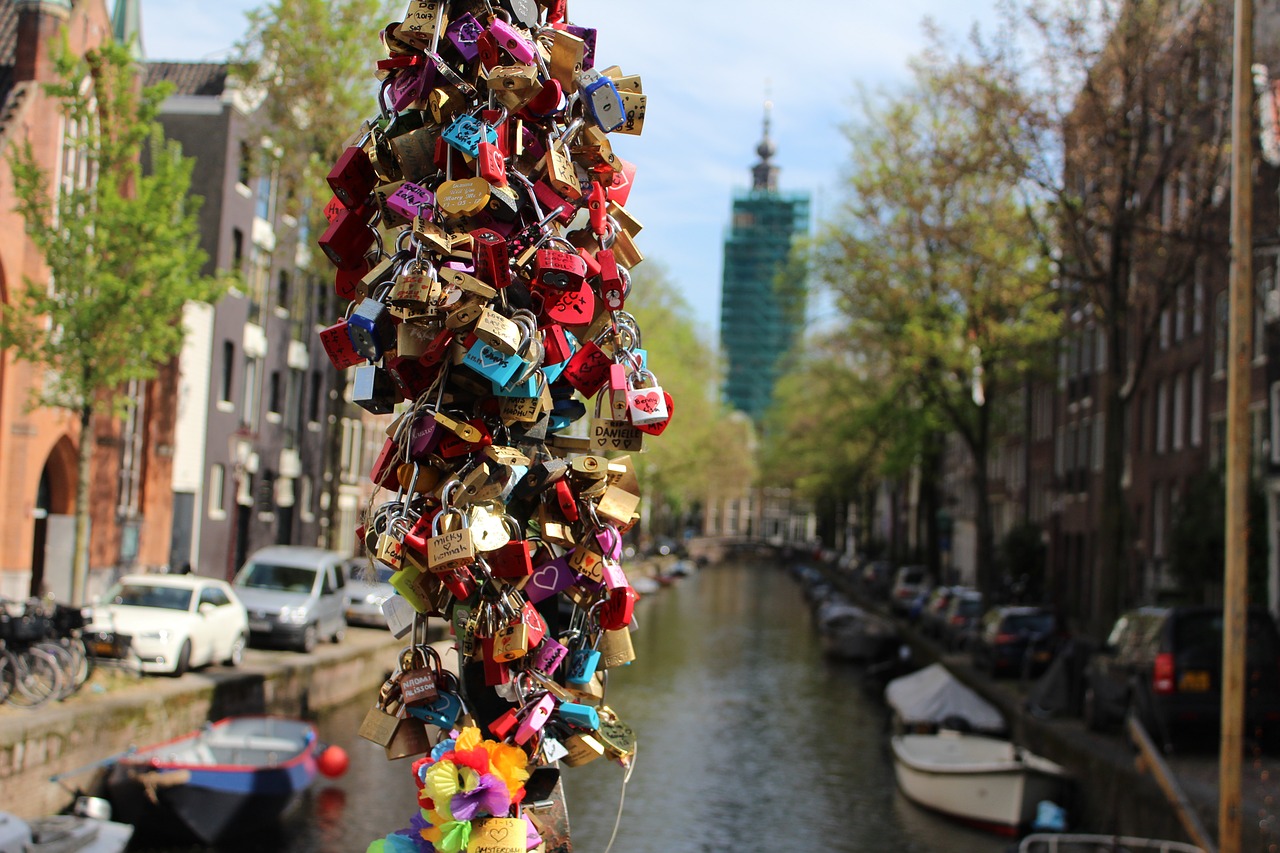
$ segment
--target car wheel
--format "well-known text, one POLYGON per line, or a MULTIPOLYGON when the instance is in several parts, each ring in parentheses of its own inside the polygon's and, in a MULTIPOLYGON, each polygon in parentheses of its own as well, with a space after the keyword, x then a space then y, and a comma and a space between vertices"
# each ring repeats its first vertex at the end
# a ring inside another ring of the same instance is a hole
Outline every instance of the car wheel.
POLYGON ((186 673, 190 668, 191 646, 190 639, 184 641, 178 655, 172 675, 178 677, 186 673))
POLYGON ((345 619, 339 623, 339 627, 334 632, 331 637, 331 641, 335 644, 340 643, 345 637, 347 625, 345 619))
POLYGON ((299 648, 303 652, 308 654, 314 651, 318 642, 318 631, 316 625, 313 623, 306 626, 299 648))
POLYGON ((227 667, 237 667, 242 664, 244 656, 244 652, 247 642, 247 635, 242 633, 238 635, 233 643, 228 656, 224 663, 227 667))

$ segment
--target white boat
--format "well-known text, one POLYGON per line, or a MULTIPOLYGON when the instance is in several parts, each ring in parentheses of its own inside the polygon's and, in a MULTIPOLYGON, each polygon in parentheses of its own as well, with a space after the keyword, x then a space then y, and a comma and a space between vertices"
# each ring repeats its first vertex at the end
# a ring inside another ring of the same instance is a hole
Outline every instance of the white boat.
POLYGON ((1034 833, 1023 838, 1018 848, 1018 853, 1205 853, 1202 848, 1193 844, 1182 842, 1113 835, 1069 833, 1034 833))
POLYGON ((931 733, 943 727, 959 729, 961 721, 971 731, 990 734, 1001 734, 1006 728, 1004 717, 999 710, 953 676, 943 664, 935 663, 916 672, 890 681, 884 691, 885 702, 893 709, 898 726, 903 730, 915 733, 931 733))
POLYGON ((0 853, 101 853, 120 853, 124 851, 133 833, 133 826, 106 820, 75 815, 60 815, 28 820, 23 820, 8 812, 0 812, 0 853))
POLYGON ((891 739, 896 780, 904 794, 919 805, 993 832, 1011 836, 1032 823, 1039 801, 1058 799, 1068 773, 1061 766, 1016 746, 1009 741, 972 734, 943 730, 936 734, 910 734, 895 736, 891 739))

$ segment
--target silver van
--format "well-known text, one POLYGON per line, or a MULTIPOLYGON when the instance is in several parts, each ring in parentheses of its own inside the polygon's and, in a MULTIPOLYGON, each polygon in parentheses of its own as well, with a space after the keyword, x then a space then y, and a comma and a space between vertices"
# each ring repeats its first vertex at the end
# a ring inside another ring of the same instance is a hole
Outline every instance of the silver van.
POLYGON ((247 610, 251 645, 287 646, 310 653, 322 638, 338 642, 344 637, 346 629, 343 562, 346 555, 317 548, 293 546, 273 546, 256 551, 250 556, 233 581, 235 591, 247 610))

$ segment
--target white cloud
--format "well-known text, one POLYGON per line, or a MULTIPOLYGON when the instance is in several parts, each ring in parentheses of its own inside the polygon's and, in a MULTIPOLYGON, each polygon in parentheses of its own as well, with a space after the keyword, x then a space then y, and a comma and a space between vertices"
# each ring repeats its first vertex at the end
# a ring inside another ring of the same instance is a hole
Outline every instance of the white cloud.
MULTIPOLYGON (((739 0, 731 5, 677 0, 652 0, 644 4, 577 0, 570 6, 574 22, 599 29, 597 62, 642 75, 650 105, 642 138, 614 137, 615 150, 640 168, 629 207, 647 226, 637 242, 648 257, 661 259, 687 295, 703 328, 718 329, 721 253, 733 190, 747 187, 759 137, 766 80, 773 103, 773 134, 783 190, 813 193, 816 207, 834 207, 848 146, 838 127, 852 117, 851 97, 857 84, 873 87, 905 80, 907 58, 924 47, 921 21, 931 15, 944 30, 961 37, 976 18, 991 20, 994 0, 855 0, 845 2, 739 0)), ((222 59, 243 33, 250 0, 143 0, 144 48, 152 59, 222 59)))

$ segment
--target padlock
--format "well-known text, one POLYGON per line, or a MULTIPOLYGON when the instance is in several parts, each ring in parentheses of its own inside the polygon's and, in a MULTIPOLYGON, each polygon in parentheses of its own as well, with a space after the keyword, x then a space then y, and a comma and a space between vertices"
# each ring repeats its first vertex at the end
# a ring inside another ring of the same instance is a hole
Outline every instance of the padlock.
MULTIPOLYGON (((581 642, 570 647, 565 682, 567 686, 581 686, 589 683, 595 674, 602 654, 595 648, 599 641, 599 633, 589 646, 581 642)), ((581 641, 586 637, 580 637, 581 641)))
POLYGON ((546 725, 555 707, 555 698, 549 694, 544 694, 525 709, 513 735, 513 740, 518 746, 526 743, 546 725))
POLYGON ((562 556, 535 566, 533 574, 522 589, 527 598, 535 604, 558 593, 573 584, 578 574, 568 566, 566 557, 562 556))
POLYGON ((573 729, 584 730, 588 732, 594 732, 600 724, 600 716, 594 707, 579 703, 564 702, 556 709, 559 718, 573 729))
POLYGON ((517 580, 533 575, 533 570, 530 543, 521 537, 521 532, 518 522, 509 515, 502 518, 509 535, 507 543, 486 553, 486 560, 494 577, 510 580, 517 580))
POLYGON ((497 741, 504 741, 514 732, 519 723, 518 709, 512 708, 506 711, 488 724, 488 730, 497 741))
POLYGON ((598 709, 600 724, 593 735, 603 747, 605 755, 611 760, 624 762, 634 755, 636 747, 636 736, 634 730, 618 718, 617 714, 610 708, 602 705, 598 709))
POLYGON ((406 180, 402 182, 395 192, 388 196, 386 202, 386 207, 398 215, 406 222, 410 222, 420 216, 426 216, 429 220, 436 204, 435 194, 431 191, 414 182, 406 180))
POLYGON ((366 361, 365 357, 356 351, 348 330, 348 322, 345 318, 337 323, 322 330, 319 335, 323 347, 335 369, 340 371, 366 361))
POLYGON ((607 382, 611 360, 594 341, 586 341, 567 361, 562 376, 574 389, 587 398, 594 397, 607 382))
POLYGON ((319 246, 336 268, 343 270, 354 270, 364 262, 364 256, 374 242, 376 234, 368 225, 368 216, 364 213, 365 207, 358 210, 342 209, 317 241, 319 246))
POLYGON ((478 56, 478 50, 476 43, 484 28, 470 12, 466 12, 454 19, 447 27, 445 33, 447 39, 466 63, 474 62, 478 56))
POLYGON ((601 757, 604 755, 604 747, 593 735, 585 733, 576 733, 562 741, 567 753, 563 760, 564 764, 571 767, 581 766, 601 757))
POLYGON ((392 740, 385 748, 387 760, 396 760, 426 754, 431 748, 432 744, 421 721, 408 715, 402 708, 400 713, 404 714, 396 728, 392 740))
MULTIPOLYGON (((498 65, 492 68, 486 80, 489 91, 497 102, 513 114, 521 110, 541 93, 543 86, 538 77, 538 71, 534 66, 522 65, 498 65)), ((477 46, 484 49, 487 40, 482 36, 477 46)))
POLYGON ((450 507, 437 515, 432 523, 432 536, 427 541, 427 553, 428 567, 430 571, 440 573, 452 571, 466 566, 475 561, 476 554, 465 514, 459 510, 450 507), (460 525, 457 529, 446 530, 443 525, 450 520, 460 525))
POLYGON ((399 689, 394 677, 386 680, 380 689, 379 696, 374 705, 366 714, 357 732, 359 736, 376 744, 385 747, 391 743, 401 719, 394 713, 398 708, 397 700, 399 689))
POLYGON ((447 732, 455 726, 463 710, 463 705, 459 692, 457 678, 451 672, 445 671, 441 673, 441 685, 436 699, 428 703, 408 708, 408 713, 424 722, 435 726, 447 732))
POLYGON ((335 163, 327 176, 327 182, 338 200, 346 209, 354 209, 362 206, 378 180, 368 155, 361 145, 347 147, 335 163))
POLYGON ((582 195, 582 188, 571 159, 564 147, 557 141, 549 145, 543 161, 548 180, 554 189, 563 196, 576 198, 582 195))
POLYGON ((485 307, 473 330, 476 337, 494 349, 508 355, 515 355, 520 348, 522 335, 520 327, 512 320, 492 309, 485 307))
POLYGON ((434 46, 447 27, 448 23, 447 10, 448 4, 447 0, 409 0, 408 8, 396 34, 398 38, 417 48, 435 50, 434 46))
POLYGON ((498 46, 520 64, 530 66, 534 65, 537 57, 537 52, 534 46, 514 27, 500 17, 496 17, 490 22, 489 30, 498 46))
POLYGON ((597 647, 601 655, 598 665, 601 669, 610 669, 624 666, 636 660, 636 656, 629 629, 612 629, 603 631, 597 647))
POLYGON ((428 645, 416 645, 402 652, 401 661, 402 670, 399 681, 403 705, 410 707, 428 704, 438 699, 441 667, 439 655, 428 645))
POLYGON ((628 378, 628 385, 626 393, 626 408, 629 419, 634 426, 646 425, 668 420, 668 414, 663 389, 657 384, 653 374, 648 371, 637 371, 628 378))
POLYGON ((372 414, 377 415, 391 413, 400 398, 394 382, 386 370, 375 365, 366 364, 357 367, 352 378, 352 401, 372 414))
POLYGON ((368 361, 378 361, 385 351, 393 345, 395 332, 393 319, 387 310, 386 304, 378 299, 365 298, 358 305, 355 311, 347 320, 347 330, 356 352, 368 361))
POLYGON ((610 590, 609 595, 599 612, 599 623, 601 628, 605 630, 613 630, 625 628, 630 624, 635 605, 639 597, 635 590, 629 585, 610 590))
POLYGON ((500 662, 506 663, 523 657, 527 654, 529 646, 528 627, 522 620, 503 627, 495 634, 493 648, 493 659, 500 662))
POLYGON ((498 289, 503 289, 511 283, 507 245, 505 239, 492 229, 478 229, 471 232, 474 246, 475 274, 488 284, 498 289))
POLYGON ((593 122, 603 131, 609 132, 619 129, 624 123, 626 117, 624 103, 613 81, 593 69, 585 69, 574 75, 580 98, 593 122))
POLYGON ((624 120, 621 125, 615 128, 615 132, 630 135, 642 135, 647 105, 647 95, 640 92, 623 90, 618 92, 621 100, 624 120))
POLYGON ((601 417, 601 411, 607 389, 596 395, 595 413, 591 420, 590 445, 594 453, 621 452, 640 452, 643 446, 643 434, 635 427, 625 420, 617 420, 612 417, 601 417))
POLYGON ((544 636, 542 640, 528 655, 529 665, 534 671, 539 672, 549 677, 553 676, 568 655, 568 648, 551 636, 544 636))

